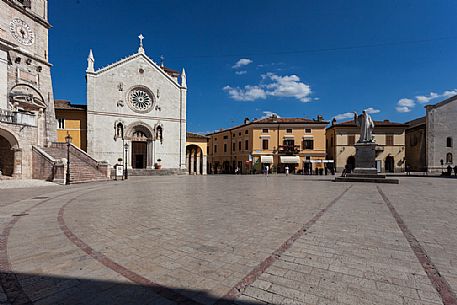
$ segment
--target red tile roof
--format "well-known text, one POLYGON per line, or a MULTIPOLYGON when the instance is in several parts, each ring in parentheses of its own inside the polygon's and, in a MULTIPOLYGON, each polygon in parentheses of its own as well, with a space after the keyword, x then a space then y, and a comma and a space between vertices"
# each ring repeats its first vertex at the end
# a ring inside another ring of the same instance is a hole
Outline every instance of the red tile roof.
POLYGON ((79 105, 71 104, 71 102, 67 100, 55 100, 54 103, 54 108, 56 109, 60 109, 75 110, 86 111, 87 107, 86 105, 82 105, 78 104, 79 105))
MULTIPOLYGON (((408 125, 406 124, 394 122, 392 122, 388 120, 383 120, 385 121, 374 121, 375 127, 407 127, 408 125)), ((340 123, 333 124, 328 128, 339 127, 357 127, 357 125, 353 120, 349 120, 349 121, 342 122, 340 123)))

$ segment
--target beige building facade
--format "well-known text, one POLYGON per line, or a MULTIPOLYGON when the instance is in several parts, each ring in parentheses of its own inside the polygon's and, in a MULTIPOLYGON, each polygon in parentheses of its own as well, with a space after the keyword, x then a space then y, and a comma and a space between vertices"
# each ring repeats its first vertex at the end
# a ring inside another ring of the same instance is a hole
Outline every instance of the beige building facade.
POLYGON ((260 173, 268 166, 270 172, 284 173, 288 167, 290 173, 314 173, 316 169, 324 171, 326 154, 325 145, 325 128, 328 123, 320 117, 314 120, 303 118, 279 118, 274 116, 252 121, 245 119, 244 124, 235 127, 209 134, 208 151, 208 167, 209 173, 216 174, 222 173, 227 174, 236 172, 241 174, 254 173, 260 173))
MULTIPOLYGON (((377 145, 376 152, 376 166, 379 172, 403 172, 405 168, 405 130, 408 125, 383 120, 385 121, 375 121, 374 135, 374 139, 377 145)), ((327 159, 334 160, 336 169, 340 172, 347 166, 353 170, 355 167, 355 158, 356 150, 355 145, 359 139, 360 135, 360 128, 352 121, 340 123, 333 121, 331 126, 327 128, 326 135, 327 159)))

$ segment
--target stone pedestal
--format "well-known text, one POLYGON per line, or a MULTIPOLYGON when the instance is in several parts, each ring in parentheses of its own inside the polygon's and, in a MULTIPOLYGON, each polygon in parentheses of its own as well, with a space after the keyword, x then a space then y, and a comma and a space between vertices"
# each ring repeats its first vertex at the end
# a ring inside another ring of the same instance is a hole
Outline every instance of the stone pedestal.
POLYGON ((389 183, 398 184, 400 180, 396 179, 386 178, 386 175, 381 175, 377 173, 376 162, 376 143, 372 142, 366 143, 359 143, 355 144, 356 149, 355 164, 355 168, 353 172, 348 174, 345 176, 335 178, 335 181, 340 182, 362 182, 385 183, 389 183))
POLYGON ((355 163, 355 167, 354 174, 362 174, 375 175, 377 174, 376 163, 376 143, 372 142, 370 143, 359 143, 355 144, 356 150, 355 163))

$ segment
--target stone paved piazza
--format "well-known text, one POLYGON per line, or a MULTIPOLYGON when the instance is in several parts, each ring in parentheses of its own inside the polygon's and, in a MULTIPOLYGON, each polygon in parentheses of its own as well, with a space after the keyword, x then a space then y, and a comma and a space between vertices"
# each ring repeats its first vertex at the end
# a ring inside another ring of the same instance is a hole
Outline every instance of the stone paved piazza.
POLYGON ((436 178, 402 178, 399 185, 334 183, 322 177, 284 176, 188 176, 135 178, 119 182, 65 186, 50 186, 22 189, 0 189, 0 232, 1 304, 283 304, 345 304, 349 305, 362 304, 411 305, 456 304, 457 278, 457 180, 436 178))

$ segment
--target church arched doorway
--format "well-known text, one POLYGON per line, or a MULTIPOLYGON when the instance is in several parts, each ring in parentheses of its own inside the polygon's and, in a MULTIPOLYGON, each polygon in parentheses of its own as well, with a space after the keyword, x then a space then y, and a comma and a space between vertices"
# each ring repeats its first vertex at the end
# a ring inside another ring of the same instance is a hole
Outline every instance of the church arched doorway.
POLYGON ((388 172, 393 173, 395 169, 394 158, 393 156, 387 156, 385 160, 385 171, 388 172))
POLYGON ((127 131, 128 138, 131 142, 131 167, 134 169, 143 169, 152 168, 152 147, 153 135, 147 126, 141 125, 137 125, 127 131))
MULTIPOLYGON (((12 134, 5 130, 0 129, 0 167, 1 175, 6 176, 13 176, 15 173, 15 159, 18 159, 19 162, 21 161, 20 158, 15 158, 16 152, 21 152, 16 148, 18 148, 18 144, 15 137, 12 134)), ((19 163, 17 166, 21 166, 19 163)))

